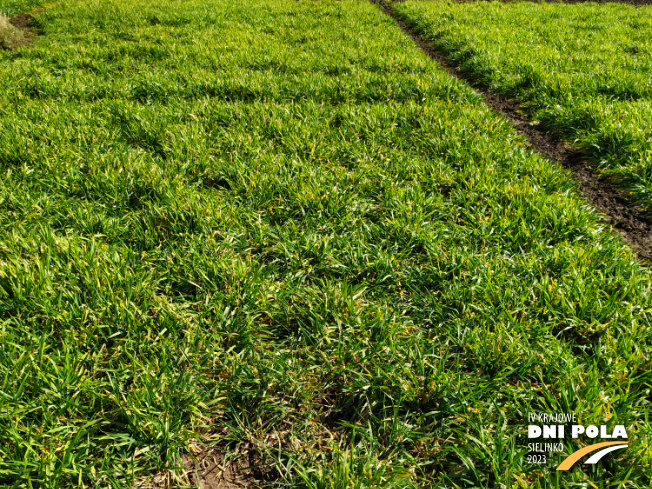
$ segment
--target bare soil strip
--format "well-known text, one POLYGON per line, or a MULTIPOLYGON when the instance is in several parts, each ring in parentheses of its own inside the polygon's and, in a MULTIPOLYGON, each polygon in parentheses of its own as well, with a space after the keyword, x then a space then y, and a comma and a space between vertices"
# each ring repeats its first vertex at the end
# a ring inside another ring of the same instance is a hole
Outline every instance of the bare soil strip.
POLYGON ((585 160, 580 150, 570 147, 565 143, 536 126, 521 112, 518 104, 502 98, 490 92, 475 79, 450 63, 444 55, 427 42, 408 24, 397 16, 386 0, 370 0, 398 23, 402 30, 411 37, 426 54, 436 61, 451 75, 470 84, 484 99, 486 104, 495 111, 505 116, 519 133, 525 135, 531 147, 549 159, 557 162, 572 172, 581 190, 589 204, 605 215, 604 222, 611 225, 614 231, 621 235, 623 240, 644 260, 652 261, 652 219, 635 207, 622 192, 606 179, 600 178, 596 169, 585 160))

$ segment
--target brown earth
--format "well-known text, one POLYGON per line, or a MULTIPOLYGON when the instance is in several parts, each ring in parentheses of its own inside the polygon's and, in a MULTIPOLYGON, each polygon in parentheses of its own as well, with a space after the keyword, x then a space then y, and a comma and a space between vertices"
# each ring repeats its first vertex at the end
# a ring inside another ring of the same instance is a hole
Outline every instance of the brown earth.
POLYGON ((170 489, 180 487, 190 487, 202 489, 230 489, 247 488, 254 489, 262 486, 264 481, 268 481, 272 476, 266 468, 259 454, 248 444, 243 444, 227 457, 224 448, 194 445, 191 448, 192 453, 184 454, 181 459, 181 467, 174 471, 168 470, 160 472, 149 478, 140 480, 134 484, 133 489, 170 489))
POLYGON ((571 147, 562 141, 533 124, 530 119, 522 113, 518 104, 495 95, 479 84, 477 80, 450 63, 444 55, 427 42, 409 25, 397 16, 385 0, 370 0, 398 23, 402 30, 409 35, 426 54, 437 62, 451 75, 468 83, 483 97, 486 104, 495 111, 506 117, 519 133, 524 135, 533 149, 571 171, 580 189, 588 203, 605 216, 604 221, 612 226, 613 230, 644 260, 652 261, 652 219, 630 202, 625 195, 608 180, 600 177, 594 167, 586 161, 579 149, 571 147))
POLYGON ((15 27, 22 29, 30 29, 36 26, 34 15, 30 14, 19 14, 9 19, 9 22, 15 27))

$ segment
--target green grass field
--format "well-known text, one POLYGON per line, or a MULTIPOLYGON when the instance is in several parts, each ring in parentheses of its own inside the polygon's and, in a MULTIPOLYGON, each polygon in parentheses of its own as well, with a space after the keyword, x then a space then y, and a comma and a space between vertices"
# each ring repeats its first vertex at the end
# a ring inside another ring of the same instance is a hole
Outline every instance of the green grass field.
POLYGON ((409 1, 394 5, 394 9, 423 33, 427 39, 448 55, 453 62, 495 92, 523 103, 523 108, 546 129, 581 147, 592 160, 648 211, 652 211, 652 54, 652 6, 635 7, 612 3, 603 5, 591 2, 571 5, 556 3, 511 3, 489 2, 466 3, 409 1))
POLYGON ((19 14, 28 13, 43 6, 45 2, 42 0, 0 0, 0 14, 7 16, 11 16, 19 14))
POLYGON ((648 488, 650 479, 651 273, 583 201, 568 173, 531 151, 505 120, 491 112, 471 89, 439 69, 379 8, 360 0, 225 0, 60 0, 37 15, 41 34, 30 47, 0 54, 0 488, 129 487, 161 472, 186 488, 178 470, 183 453, 211 445, 228 455, 246 444, 264 461, 268 487, 305 488, 589 488, 648 488), (583 423, 626 424, 631 446, 594 467, 580 465, 565 474, 526 461, 527 412, 576 412, 583 423))

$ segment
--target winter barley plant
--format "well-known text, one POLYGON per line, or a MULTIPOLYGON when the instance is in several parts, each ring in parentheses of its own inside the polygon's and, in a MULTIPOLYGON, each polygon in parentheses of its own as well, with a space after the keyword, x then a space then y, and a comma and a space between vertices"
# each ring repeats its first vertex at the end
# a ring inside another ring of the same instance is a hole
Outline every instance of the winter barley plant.
POLYGON ((190 485, 181 467, 192 454, 211 449, 237 464, 250 455, 263 473, 254 476, 269 487, 438 487, 600 487, 617 480, 629 488, 649 488, 650 332, 650 271, 601 223, 600 217, 584 203, 568 173, 531 151, 505 120, 490 111, 470 88, 441 71, 377 6, 357 0, 60 0, 38 15, 41 34, 32 47, 0 54, 0 487, 131 487, 158 474, 181 487, 190 485), (552 466, 531 465, 522 455, 526 412, 581 412, 587 422, 619 421, 631 434, 631 448, 595 468, 583 465, 559 479, 552 466))
POLYGON ((422 33, 464 71, 471 74, 496 93, 516 100, 543 127, 580 148, 607 175, 617 180, 623 190, 648 211, 652 209, 652 40, 652 6, 632 6, 613 3, 603 4, 592 2, 574 4, 517 2, 478 2, 470 3, 409 1, 394 4, 394 9, 422 33))

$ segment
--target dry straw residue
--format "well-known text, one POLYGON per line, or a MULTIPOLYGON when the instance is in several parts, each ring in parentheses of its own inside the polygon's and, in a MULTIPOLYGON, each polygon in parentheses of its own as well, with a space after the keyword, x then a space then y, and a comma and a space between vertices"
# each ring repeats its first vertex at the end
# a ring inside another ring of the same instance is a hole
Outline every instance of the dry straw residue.
POLYGON ((14 49, 25 43, 25 37, 22 31, 11 24, 8 18, 0 15, 0 49, 14 49))

